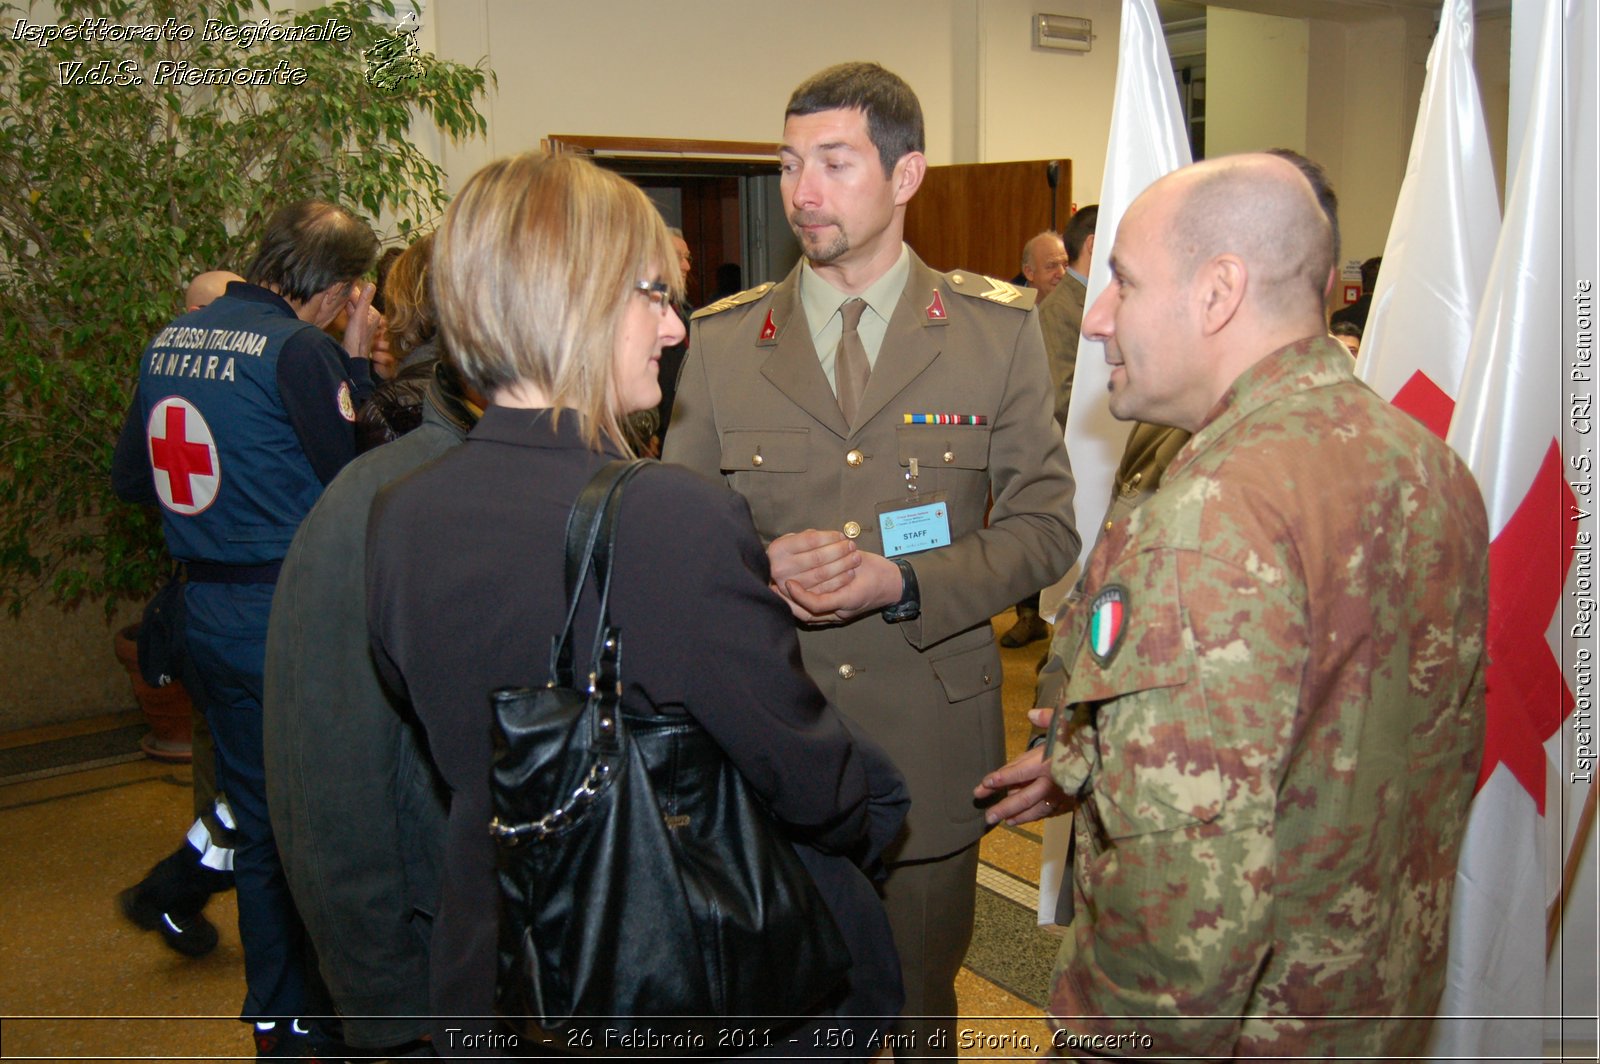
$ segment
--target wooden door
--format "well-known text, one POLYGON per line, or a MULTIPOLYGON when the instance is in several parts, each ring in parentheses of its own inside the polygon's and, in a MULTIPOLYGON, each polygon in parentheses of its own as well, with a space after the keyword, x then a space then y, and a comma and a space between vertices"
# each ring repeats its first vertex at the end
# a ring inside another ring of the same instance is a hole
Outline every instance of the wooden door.
POLYGON ((691 306, 698 307, 710 301, 709 296, 715 289, 717 268, 726 262, 740 263, 741 250, 739 178, 735 176, 659 175, 639 175, 628 178, 645 190, 659 189, 672 190, 679 205, 680 226, 690 250, 693 264, 686 295, 691 306))
POLYGON ((930 267, 941 270, 967 269, 1008 280, 1019 273, 1023 245, 1033 236, 1050 227, 1059 232, 1070 216, 1072 197, 1072 167, 1069 159, 929 167, 922 186, 907 208, 906 241, 930 267), (1056 188, 1050 188, 1049 169, 1056 166, 1056 188))

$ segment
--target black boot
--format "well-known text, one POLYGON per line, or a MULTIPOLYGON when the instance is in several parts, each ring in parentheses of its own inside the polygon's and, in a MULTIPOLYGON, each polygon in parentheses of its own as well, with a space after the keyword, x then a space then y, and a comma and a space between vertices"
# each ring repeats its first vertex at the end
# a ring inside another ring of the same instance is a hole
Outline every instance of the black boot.
POLYGON ((119 895, 119 905, 125 916, 142 929, 158 931, 169 947, 186 956, 197 957, 210 953, 218 943, 218 932, 202 912, 211 894, 233 886, 233 874, 212 869, 201 864, 199 852, 185 842, 173 853, 154 866, 144 879, 119 895))
POLYGON ((1016 607, 1017 619, 1016 624, 999 638, 1001 646, 1009 648, 1018 648, 1050 637, 1050 626, 1043 620, 1036 608, 1020 605, 1016 607))

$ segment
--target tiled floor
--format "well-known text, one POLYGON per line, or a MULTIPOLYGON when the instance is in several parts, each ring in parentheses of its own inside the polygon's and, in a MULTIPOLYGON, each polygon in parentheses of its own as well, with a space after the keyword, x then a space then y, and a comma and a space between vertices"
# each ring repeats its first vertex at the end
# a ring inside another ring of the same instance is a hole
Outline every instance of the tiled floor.
MULTIPOLYGON (((95 751, 89 767, 65 772, 2 773, 9 781, 0 790, 0 1015, 0 1056, 8 1060, 228 1060, 254 1056, 246 1028, 235 1019, 243 996, 242 962, 231 893, 214 899, 207 912, 222 933, 219 947, 205 959, 185 959, 122 919, 114 897, 175 846, 190 820, 189 769, 95 751)), ((1036 1059, 1049 1036, 1040 1018, 1056 937, 1034 926, 1030 900, 1038 882, 1039 844, 1036 832, 1001 828, 984 840, 977 934, 958 985, 960 1056, 970 1059, 1036 1059)), ((1005 651, 1008 750, 1025 745, 1034 669, 1044 643, 1005 651)), ((127 719, 114 715, 103 718, 101 732, 127 728, 127 719)), ((45 729, 25 737, 29 745, 60 738, 45 729)), ((1013 620, 1008 612, 996 620, 1002 632, 1013 620)))

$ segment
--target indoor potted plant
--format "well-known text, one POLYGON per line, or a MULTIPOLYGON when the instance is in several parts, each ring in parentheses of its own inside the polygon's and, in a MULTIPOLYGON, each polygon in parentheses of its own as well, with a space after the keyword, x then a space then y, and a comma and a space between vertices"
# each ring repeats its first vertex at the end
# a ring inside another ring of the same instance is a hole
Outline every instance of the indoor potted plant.
POLYGON ((13 616, 37 594, 67 608, 98 601, 109 618, 120 603, 148 599, 169 567, 156 513, 119 502, 109 489, 109 460, 137 378, 138 358, 149 338, 181 310, 181 292, 192 275, 211 268, 242 269, 253 238, 271 212, 286 201, 316 196, 341 202, 386 225, 402 240, 437 216, 446 201, 442 170, 414 147, 408 132, 419 115, 456 139, 482 134, 487 125, 475 106, 493 75, 482 68, 435 60, 399 34, 393 4, 337 2, 310 12, 279 14, 255 0, 60 0, 36 19, 33 6, 0 3, 6 27, 82 27, 93 18, 115 27, 156 27, 159 32, 110 40, 84 33, 10 43, 0 56, 0 213, 0 375, 7 460, 0 468, 0 583, 13 616), (274 72, 265 84, 186 85, 182 72, 245 69, 274 72), (243 46, 240 36, 205 33, 211 19, 232 27, 298 27, 243 46))

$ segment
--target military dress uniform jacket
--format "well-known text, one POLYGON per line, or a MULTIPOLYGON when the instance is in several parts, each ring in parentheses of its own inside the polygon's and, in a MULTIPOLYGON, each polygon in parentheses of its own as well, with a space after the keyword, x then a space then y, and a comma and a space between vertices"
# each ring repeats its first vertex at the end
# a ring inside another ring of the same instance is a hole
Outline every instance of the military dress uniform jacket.
POLYGON ((844 625, 801 628, 804 665, 829 699, 885 748, 906 776, 913 802, 906 835, 893 860, 946 856, 972 843, 985 828, 970 789, 1005 758, 1000 713, 1001 668, 989 617, 1066 573, 1080 543, 1072 522, 1073 481, 1060 433, 1051 416, 1050 384, 1028 292, 972 273, 938 274, 912 255, 908 282, 887 329, 853 429, 846 425, 814 349, 799 292, 799 267, 782 281, 724 299, 698 312, 664 458, 725 479, 748 501, 762 541, 811 528, 845 530, 863 550, 882 553, 878 505, 904 506, 939 491, 947 502, 952 544, 906 556, 920 585, 921 618, 890 625, 875 611, 844 625), (982 415, 982 425, 907 425, 908 412, 982 415), (987 527, 983 515, 992 490, 994 503, 987 527), (918 492, 907 491, 914 461, 918 492))
POLYGON ((1168 468, 1161 489, 1102 537, 1088 565, 1082 594, 1057 643, 1071 673, 1050 756, 1054 778, 1081 799, 1074 821, 1073 890, 1076 914, 1058 962, 1050 1009, 1060 1048, 1115 1052, 1129 1016, 1174 1016, 1136 1022, 1138 1055, 1152 1057, 1413 1057, 1423 1050, 1427 1020, 1342 1019, 1351 1016, 1429 1017, 1439 1001, 1457 855, 1483 747, 1487 539, 1484 505, 1468 469, 1440 440, 1356 381, 1342 346, 1324 336, 1285 348, 1243 373, 1168 468))
POLYGON ((1066 424, 1069 403, 1075 376, 1075 366, 1086 302, 1086 286, 1069 272, 1039 305, 1038 314, 1052 381, 1055 389, 1055 419, 1063 429, 1066 424))
POLYGON ((1135 421, 1130 432, 1115 476, 1102 531, 1109 531, 1114 522, 1123 519, 1160 488, 1167 467, 1189 439, 1189 434, 1178 428, 1135 421))

